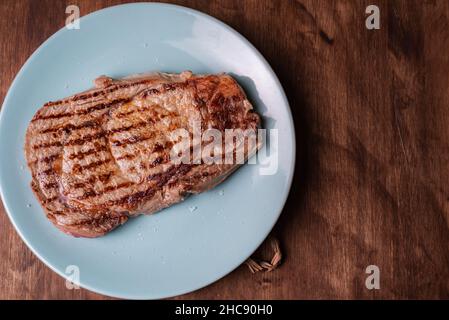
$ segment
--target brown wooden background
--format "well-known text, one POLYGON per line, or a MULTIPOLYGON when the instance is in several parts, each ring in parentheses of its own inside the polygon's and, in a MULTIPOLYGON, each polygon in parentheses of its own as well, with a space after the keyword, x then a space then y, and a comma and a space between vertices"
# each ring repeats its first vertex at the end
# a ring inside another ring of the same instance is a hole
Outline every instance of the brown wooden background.
MULTIPOLYGON (((295 119, 298 149, 296 173, 289 199, 281 217, 273 232, 280 240, 286 257, 285 262, 278 270, 267 274, 250 274, 244 265, 226 277, 206 288, 182 297, 190 299, 207 298, 272 298, 276 299, 319 298, 365 299, 378 298, 449 298, 449 52, 449 0, 410 1, 397 1, 237 0, 231 1, 185 0, 171 2, 195 8, 218 18, 238 30, 258 48, 271 64, 286 90, 295 119), (369 32, 365 27, 365 7, 375 3, 381 8, 381 30, 369 32), (370 291, 365 288, 365 267, 371 264, 379 265, 381 272, 381 290, 370 291)), ((64 25, 66 5, 78 4, 82 15, 123 1, 77 0, 2 0, 0 6, 0 96, 2 100, 19 68, 36 48, 52 34, 64 25)), ((67 290, 62 279, 41 263, 23 244, 0 206, 0 298, 55 299, 101 299, 106 298, 84 290, 67 290)))

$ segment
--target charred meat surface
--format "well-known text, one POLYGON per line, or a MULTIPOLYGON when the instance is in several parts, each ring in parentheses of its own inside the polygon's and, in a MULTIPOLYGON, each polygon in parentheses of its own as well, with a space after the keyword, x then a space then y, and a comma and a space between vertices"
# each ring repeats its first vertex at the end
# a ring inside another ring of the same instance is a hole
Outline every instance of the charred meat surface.
MULTIPOLYGON (((114 80, 103 75, 95 80, 95 88, 55 102, 48 102, 36 112, 27 130, 25 145, 26 159, 32 174, 31 186, 48 217, 59 229, 74 236, 87 237, 101 236, 127 221, 128 218, 139 214, 150 214, 183 200, 187 194, 198 193, 213 187, 225 179, 239 164, 201 163, 174 163, 169 156, 175 142, 171 138, 171 132, 182 129, 191 134, 193 130, 192 123, 200 123, 200 130, 215 129, 223 133, 228 129, 256 130, 260 124, 260 118, 253 110, 243 91, 234 79, 227 74, 211 75, 194 75, 189 71, 178 74, 156 73, 114 80)), ((249 157, 261 146, 258 142, 255 147, 245 149, 245 158, 249 157)))

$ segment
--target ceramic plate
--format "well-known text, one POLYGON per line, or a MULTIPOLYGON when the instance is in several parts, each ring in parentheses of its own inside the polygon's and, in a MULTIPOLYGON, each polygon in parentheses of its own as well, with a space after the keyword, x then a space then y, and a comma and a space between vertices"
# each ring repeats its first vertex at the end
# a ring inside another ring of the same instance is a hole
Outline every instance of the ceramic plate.
POLYGON ((290 110, 283 90, 275 74, 260 53, 238 33, 223 23, 203 13, 179 6, 146 3, 115 6, 81 17, 79 30, 62 29, 46 41, 29 59, 17 75, 6 97, 1 111, 0 126, 0 181, 2 198, 10 219, 23 240, 40 259, 61 276, 75 276, 74 270, 79 270, 79 281, 82 287, 106 295, 125 298, 162 298, 186 293, 210 284, 228 273, 244 262, 263 241, 271 230, 281 212, 287 197, 293 174, 295 154, 294 130, 290 110), (261 175, 262 164, 245 165, 215 189, 196 196, 154 215, 135 218, 106 236, 94 239, 73 238, 58 231, 45 217, 29 186, 31 178, 25 163, 23 148, 26 128, 36 110, 45 102, 62 98, 91 87, 93 78, 103 74, 118 77, 153 70, 171 72, 191 70, 195 73, 210 73, 227 72, 234 76, 244 88, 257 111, 262 115, 265 129, 277 129, 279 145, 276 151, 272 146, 275 138, 268 141, 271 151, 265 159, 277 160, 277 168, 272 175, 261 175))

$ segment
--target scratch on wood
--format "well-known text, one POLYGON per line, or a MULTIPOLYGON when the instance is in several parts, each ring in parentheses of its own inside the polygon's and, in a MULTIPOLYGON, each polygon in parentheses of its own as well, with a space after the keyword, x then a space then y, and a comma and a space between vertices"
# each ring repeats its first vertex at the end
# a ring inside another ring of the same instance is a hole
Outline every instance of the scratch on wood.
POLYGON ((319 33, 320 36, 327 44, 332 45, 334 41, 335 40, 331 38, 322 30, 320 30, 319 33))
POLYGON ((408 168, 410 171, 410 164, 403 137, 399 122, 398 113, 397 115, 397 111, 395 108, 394 113, 395 121, 395 125, 397 129, 401 146, 406 162, 408 168))
POLYGON ((318 33, 320 37, 323 41, 329 45, 331 45, 334 43, 334 39, 327 34, 322 28, 320 28, 318 23, 316 19, 313 15, 307 8, 304 4, 299 1, 295 1, 301 11, 303 11, 309 19, 310 19, 314 26, 318 31, 318 33))

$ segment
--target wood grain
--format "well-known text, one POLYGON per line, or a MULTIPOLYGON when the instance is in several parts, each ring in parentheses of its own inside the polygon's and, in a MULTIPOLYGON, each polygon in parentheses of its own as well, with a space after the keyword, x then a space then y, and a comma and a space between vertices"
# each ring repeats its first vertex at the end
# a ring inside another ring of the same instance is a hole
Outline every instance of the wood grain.
MULTIPOLYGON (((228 0, 222 1, 169 1, 194 8, 214 16, 235 28, 251 41, 270 62, 287 92, 296 124, 298 157, 294 182, 287 204, 273 232, 281 241, 286 261, 279 269, 270 273, 251 275, 244 265, 221 280, 199 291, 180 297, 187 299, 226 298, 265 299, 370 299, 449 298, 449 125, 449 2, 444 0, 362 1, 228 0), (379 5, 381 12, 381 29, 373 31, 365 29, 365 8, 370 4, 379 5), (365 288, 365 267, 373 263, 381 269, 381 289, 370 291, 365 288)), ((0 6, 0 67, 1 73, 0 96, 4 97, 16 73, 32 52, 46 39, 64 25, 66 5, 78 4, 82 15, 123 1, 77 0, 64 1, 52 0, 2 0, 0 6)), ((0 299, 101 299, 108 298, 83 290, 67 290, 62 279, 47 268, 28 250, 17 235, 1 207, 0 226, 0 299)))

